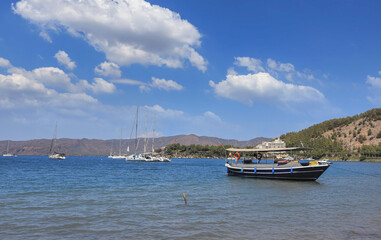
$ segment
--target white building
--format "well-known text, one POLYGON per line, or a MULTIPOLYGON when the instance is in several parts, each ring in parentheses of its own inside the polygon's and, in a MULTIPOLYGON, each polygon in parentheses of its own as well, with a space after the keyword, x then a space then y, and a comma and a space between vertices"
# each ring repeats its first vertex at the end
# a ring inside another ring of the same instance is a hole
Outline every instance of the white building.
POLYGON ((261 149, 274 148, 285 148, 286 146, 285 142, 281 140, 278 138, 277 137, 274 141, 270 142, 262 142, 262 144, 259 144, 257 147, 261 149))

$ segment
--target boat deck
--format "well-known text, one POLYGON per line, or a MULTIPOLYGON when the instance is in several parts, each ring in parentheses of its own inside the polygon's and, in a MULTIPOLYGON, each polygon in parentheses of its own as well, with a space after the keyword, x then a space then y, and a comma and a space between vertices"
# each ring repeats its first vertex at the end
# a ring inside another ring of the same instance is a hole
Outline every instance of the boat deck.
POLYGON ((300 167, 303 165, 298 162, 299 163, 292 163, 292 162, 284 164, 272 163, 230 163, 230 162, 228 163, 231 167, 246 168, 285 168, 300 167))

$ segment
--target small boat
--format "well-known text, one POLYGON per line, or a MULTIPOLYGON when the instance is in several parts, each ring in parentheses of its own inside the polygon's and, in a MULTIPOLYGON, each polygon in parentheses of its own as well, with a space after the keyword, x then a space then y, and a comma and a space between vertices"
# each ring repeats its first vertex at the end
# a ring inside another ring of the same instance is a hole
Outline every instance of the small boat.
POLYGON ((56 124, 53 138, 51 144, 50 148, 49 155, 48 155, 50 159, 55 159, 62 160, 66 159, 66 157, 65 153, 59 153, 54 151, 55 144, 57 135, 57 121, 56 124))
POLYGON ((108 158, 115 159, 125 159, 126 156, 124 155, 122 155, 122 141, 123 133, 121 128, 120 138, 119 145, 119 155, 115 155, 113 151, 113 143, 115 142, 112 142, 112 145, 110 155, 109 154, 108 158))
POLYGON ((230 148, 225 150, 230 151, 229 155, 234 152, 234 158, 230 157, 225 165, 227 168, 227 172, 229 176, 236 176, 257 178, 291 180, 297 180, 314 181, 318 179, 330 166, 328 162, 321 162, 311 159, 290 160, 292 158, 277 160, 266 160, 266 163, 261 162, 263 154, 268 154, 295 151, 299 152, 302 151, 312 150, 312 148, 300 147, 294 147, 292 148, 279 148, 257 149, 246 149, 230 148), (251 153, 254 157, 254 159, 241 159, 240 153, 251 153))
POLYGON ((49 158, 52 159, 57 159, 62 160, 66 159, 66 155, 63 153, 59 153, 53 152, 55 153, 49 154, 49 158))
POLYGON ((8 141, 7 145, 7 149, 5 154, 1 155, 4 157, 15 157, 18 155, 10 153, 9 152, 9 142, 11 141, 8 141))

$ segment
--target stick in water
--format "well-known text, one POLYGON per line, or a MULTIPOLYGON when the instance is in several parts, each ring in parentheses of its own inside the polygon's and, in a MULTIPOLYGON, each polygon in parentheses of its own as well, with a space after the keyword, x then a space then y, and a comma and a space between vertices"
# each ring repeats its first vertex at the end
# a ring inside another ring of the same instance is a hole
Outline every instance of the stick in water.
POLYGON ((184 193, 182 194, 185 202, 185 205, 187 205, 187 200, 184 193))

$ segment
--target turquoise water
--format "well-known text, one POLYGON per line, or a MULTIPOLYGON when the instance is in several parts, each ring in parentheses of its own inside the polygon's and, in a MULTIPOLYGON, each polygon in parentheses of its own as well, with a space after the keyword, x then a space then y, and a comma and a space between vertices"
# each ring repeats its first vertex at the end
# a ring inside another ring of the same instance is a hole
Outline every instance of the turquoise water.
POLYGON ((238 238, 261 239, 381 239, 381 163, 349 162, 334 163, 320 178, 317 182, 302 182, 249 179, 227 176, 223 160, 199 159, 174 159, 169 163, 137 163, 99 157, 68 157, 64 161, 50 160, 44 156, 19 156, 15 158, 0 158, 0 239, 209 239, 234 239, 238 238), (188 205, 184 204, 182 193, 186 195, 188 205))

